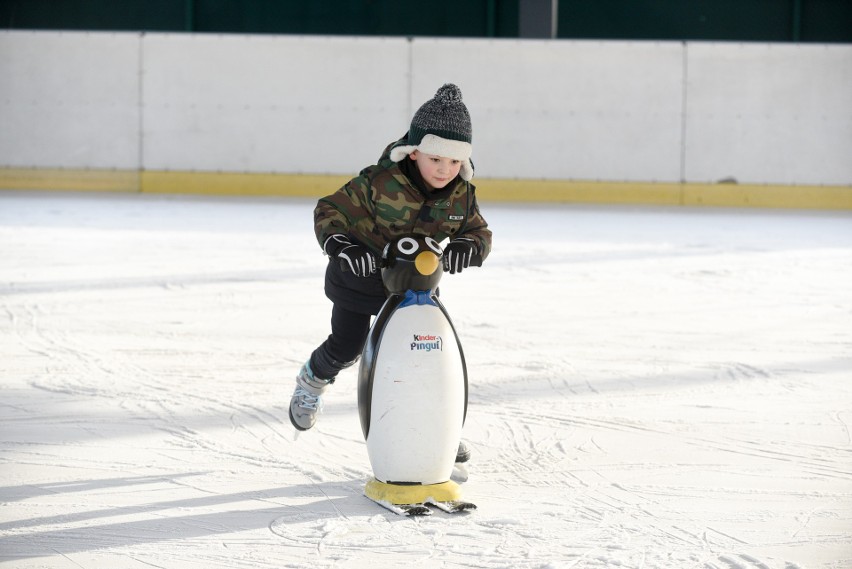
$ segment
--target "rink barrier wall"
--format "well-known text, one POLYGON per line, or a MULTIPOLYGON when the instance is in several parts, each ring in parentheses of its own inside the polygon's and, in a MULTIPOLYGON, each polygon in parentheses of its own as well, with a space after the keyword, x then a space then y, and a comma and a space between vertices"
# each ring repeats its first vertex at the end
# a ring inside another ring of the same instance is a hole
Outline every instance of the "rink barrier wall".
MULTIPOLYGON (((852 210, 852 188, 844 186, 799 186, 722 183, 714 184, 688 183, 654 183, 566 180, 535 180, 474 178, 480 202, 616 204, 782 208, 852 210)), ((332 192, 347 182, 350 176, 327 175, 252 173, 92 170, 2 168, 0 172, 0 190, 94 191, 157 194, 181 194, 223 196, 265 196, 319 198, 332 192)))
POLYGON ((842 191, 852 192, 852 104, 852 45, 629 41, 594 41, 268 35, 72 32, 0 31, 0 72, 4 91, 0 106, 0 171, 1 187, 50 186, 138 191, 270 194, 329 190, 322 177, 350 176, 375 160, 388 142, 403 134, 414 111, 446 80, 461 85, 474 123, 474 156, 478 175, 495 180, 480 191, 515 200, 534 196, 543 201, 746 203, 796 203, 789 195, 797 188, 819 208, 845 202, 842 191), (515 182, 524 186, 524 194, 512 193, 515 182))

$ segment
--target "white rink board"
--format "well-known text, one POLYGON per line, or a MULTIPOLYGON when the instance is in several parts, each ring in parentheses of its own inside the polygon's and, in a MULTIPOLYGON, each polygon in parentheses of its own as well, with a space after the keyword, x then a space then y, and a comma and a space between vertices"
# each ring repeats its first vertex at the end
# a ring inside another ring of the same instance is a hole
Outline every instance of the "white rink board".
POLYGON ((460 84, 473 119, 475 163, 478 177, 643 182, 712 182, 732 177, 742 183, 852 186, 852 45, 821 45, 458 39, 109 33, 0 31, 0 168, 64 168, 350 175, 376 160, 384 145, 404 133, 413 113, 444 81, 460 84))
POLYGON ((0 166, 34 168, 104 168, 135 169, 139 168, 139 77, 138 70, 140 35, 135 33, 108 33, 3 31, 0 37, 0 166))
POLYGON ((145 117, 144 152, 146 169, 314 173, 354 172, 376 160, 387 142, 404 133, 408 123, 407 88, 408 40, 396 38, 353 38, 285 36, 150 34, 145 37, 145 117))
POLYGON ((473 119, 475 165, 486 177, 504 178, 640 180, 676 182, 680 180, 683 48, 681 43, 500 40, 465 40, 419 39, 414 42, 412 72, 414 105, 427 99, 435 91, 435 77, 446 77, 461 85, 473 119))
POLYGON ((852 45, 808 45, 689 43, 688 48, 688 76, 685 166, 688 181, 712 182, 731 176, 742 183, 755 183, 852 185, 852 45))

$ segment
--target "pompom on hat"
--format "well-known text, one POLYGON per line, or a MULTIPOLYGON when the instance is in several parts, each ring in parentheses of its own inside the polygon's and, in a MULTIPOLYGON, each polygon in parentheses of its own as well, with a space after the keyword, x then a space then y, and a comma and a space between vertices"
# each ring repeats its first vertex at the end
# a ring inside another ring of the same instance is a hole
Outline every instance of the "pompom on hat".
POLYGON ((438 89, 434 97, 423 104, 414 115, 408 132, 406 145, 396 147, 391 150, 390 157, 396 163, 415 150, 428 154, 461 160, 460 177, 468 182, 473 176, 473 167, 470 160, 472 149, 472 130, 470 116, 462 98, 461 90, 455 84, 447 83, 438 89))

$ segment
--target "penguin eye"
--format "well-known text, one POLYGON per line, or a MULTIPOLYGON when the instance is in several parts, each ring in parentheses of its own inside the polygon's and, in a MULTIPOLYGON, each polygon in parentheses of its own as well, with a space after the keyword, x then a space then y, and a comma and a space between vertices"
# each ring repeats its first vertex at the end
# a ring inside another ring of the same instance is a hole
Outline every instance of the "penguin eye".
POLYGON ((431 237, 427 236, 425 239, 426 243, 431 250, 438 255, 442 255, 442 250, 439 244, 436 240, 431 237))
POLYGON ((397 244, 397 249, 405 255, 411 255, 419 249, 419 245, 415 239, 408 237, 406 237, 399 240, 397 244))

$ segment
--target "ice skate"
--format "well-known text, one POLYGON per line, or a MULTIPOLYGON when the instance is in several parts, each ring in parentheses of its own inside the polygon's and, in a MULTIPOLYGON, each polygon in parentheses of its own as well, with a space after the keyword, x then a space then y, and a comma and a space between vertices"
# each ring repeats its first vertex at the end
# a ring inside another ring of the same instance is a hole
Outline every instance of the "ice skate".
POLYGON ((317 413, 321 410, 321 395, 332 381, 315 377, 310 367, 310 363, 306 362, 302 367, 296 379, 297 386, 290 401, 289 415, 291 422, 297 430, 304 431, 313 427, 316 422, 317 413))
POLYGON ((465 463, 469 461, 471 457, 471 451, 464 442, 460 441, 456 456, 455 463, 465 463))

